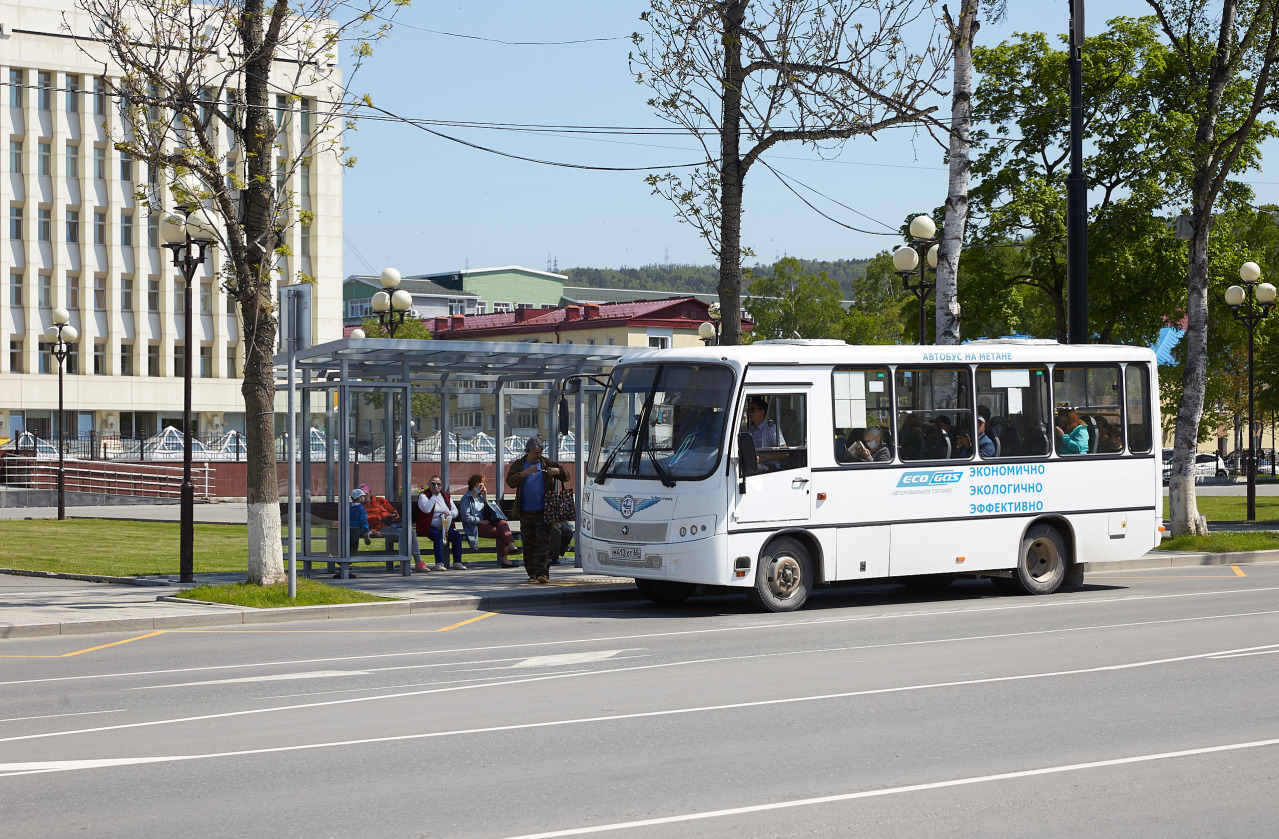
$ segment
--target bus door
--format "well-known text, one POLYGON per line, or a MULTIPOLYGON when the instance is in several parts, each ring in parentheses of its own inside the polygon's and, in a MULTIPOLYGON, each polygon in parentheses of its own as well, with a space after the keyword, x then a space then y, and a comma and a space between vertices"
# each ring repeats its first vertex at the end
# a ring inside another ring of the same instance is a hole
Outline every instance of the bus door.
POLYGON ((807 447, 809 432, 809 400, 807 390, 788 389, 796 386, 753 387, 747 383, 737 432, 749 433, 756 444, 757 472, 742 479, 740 471, 735 477, 735 502, 733 521, 740 523, 757 523, 808 520, 811 509, 811 471, 807 447))

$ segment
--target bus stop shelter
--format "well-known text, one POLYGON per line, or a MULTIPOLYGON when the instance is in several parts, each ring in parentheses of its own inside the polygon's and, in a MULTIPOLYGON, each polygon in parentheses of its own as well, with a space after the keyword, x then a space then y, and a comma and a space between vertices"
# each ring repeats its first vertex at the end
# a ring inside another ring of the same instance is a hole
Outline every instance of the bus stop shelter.
MULTIPOLYGON (((420 454, 412 423, 414 398, 424 395, 438 396, 439 444, 429 450, 438 456, 440 474, 447 489, 459 452, 452 439, 451 398, 469 393, 496 399, 495 493, 499 501, 507 491, 503 479, 508 458, 505 404, 510 398, 547 397, 546 453, 558 461, 562 440, 573 440, 573 485, 579 504, 588 435, 587 399, 602 392, 601 384, 619 358, 635 350, 609 345, 487 342, 365 338, 346 338, 277 356, 277 391, 288 391, 282 454, 288 468, 288 540, 291 578, 295 561, 339 563, 343 577, 352 554, 348 511, 349 495, 362 468, 380 477, 388 499, 399 508, 406 528, 412 526, 412 462, 420 454), (561 400, 571 399, 571 436, 558 426, 561 400), (375 431, 383 446, 360 451, 358 435, 375 431)), ((377 556, 402 563, 407 573, 408 539, 377 556)))

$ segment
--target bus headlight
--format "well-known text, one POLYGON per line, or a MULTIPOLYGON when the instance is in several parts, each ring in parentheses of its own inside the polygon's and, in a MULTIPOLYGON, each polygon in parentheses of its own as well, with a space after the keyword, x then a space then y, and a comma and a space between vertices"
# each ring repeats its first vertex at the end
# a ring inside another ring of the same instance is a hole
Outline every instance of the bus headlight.
POLYGON ((584 533, 590 533, 592 529, 592 517, 584 514, 581 517, 581 525, 584 533))
POLYGON ((715 534, 715 516, 704 516, 695 518, 680 520, 672 523, 671 535, 675 540, 689 541, 707 538, 715 534))

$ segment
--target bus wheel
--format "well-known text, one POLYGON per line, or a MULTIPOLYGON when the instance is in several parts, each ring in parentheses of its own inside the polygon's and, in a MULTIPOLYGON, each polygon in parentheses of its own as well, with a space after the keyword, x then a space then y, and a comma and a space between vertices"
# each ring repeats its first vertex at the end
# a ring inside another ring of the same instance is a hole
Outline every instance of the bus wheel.
POLYGON ((769 545, 767 555, 761 557, 758 564, 756 582, 749 594, 752 603, 759 608, 773 612, 787 612, 796 610, 802 607, 812 588, 812 562, 806 549, 795 539, 781 538, 769 545))
POLYGON ((1011 579, 1020 593, 1036 595, 1054 593, 1061 585, 1066 574, 1067 562, 1066 550, 1060 535, 1056 529, 1047 525, 1036 525, 1029 529, 1022 541, 1018 564, 1011 579))
POLYGON ((655 603, 669 605, 681 603, 693 594, 696 588, 695 584, 678 582, 643 579, 635 579, 636 586, 641 596, 655 603))

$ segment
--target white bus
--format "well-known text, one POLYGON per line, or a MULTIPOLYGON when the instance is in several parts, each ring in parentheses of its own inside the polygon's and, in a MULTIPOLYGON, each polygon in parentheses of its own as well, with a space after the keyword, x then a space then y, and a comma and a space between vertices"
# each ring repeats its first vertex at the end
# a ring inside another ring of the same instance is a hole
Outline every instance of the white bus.
POLYGON ((786 612, 801 607, 814 586, 883 578, 919 585, 945 585, 960 575, 988 578, 1007 593, 1046 594, 1082 583, 1082 564, 1137 558, 1159 543, 1162 520, 1160 457, 1154 442, 1159 407, 1155 355, 1147 349, 1020 340, 989 340, 954 346, 849 346, 837 341, 761 341, 749 346, 647 351, 626 356, 614 369, 596 423, 581 498, 581 550, 587 572, 634 577, 642 594, 657 602, 676 602, 702 590, 743 590, 759 608, 786 612))

